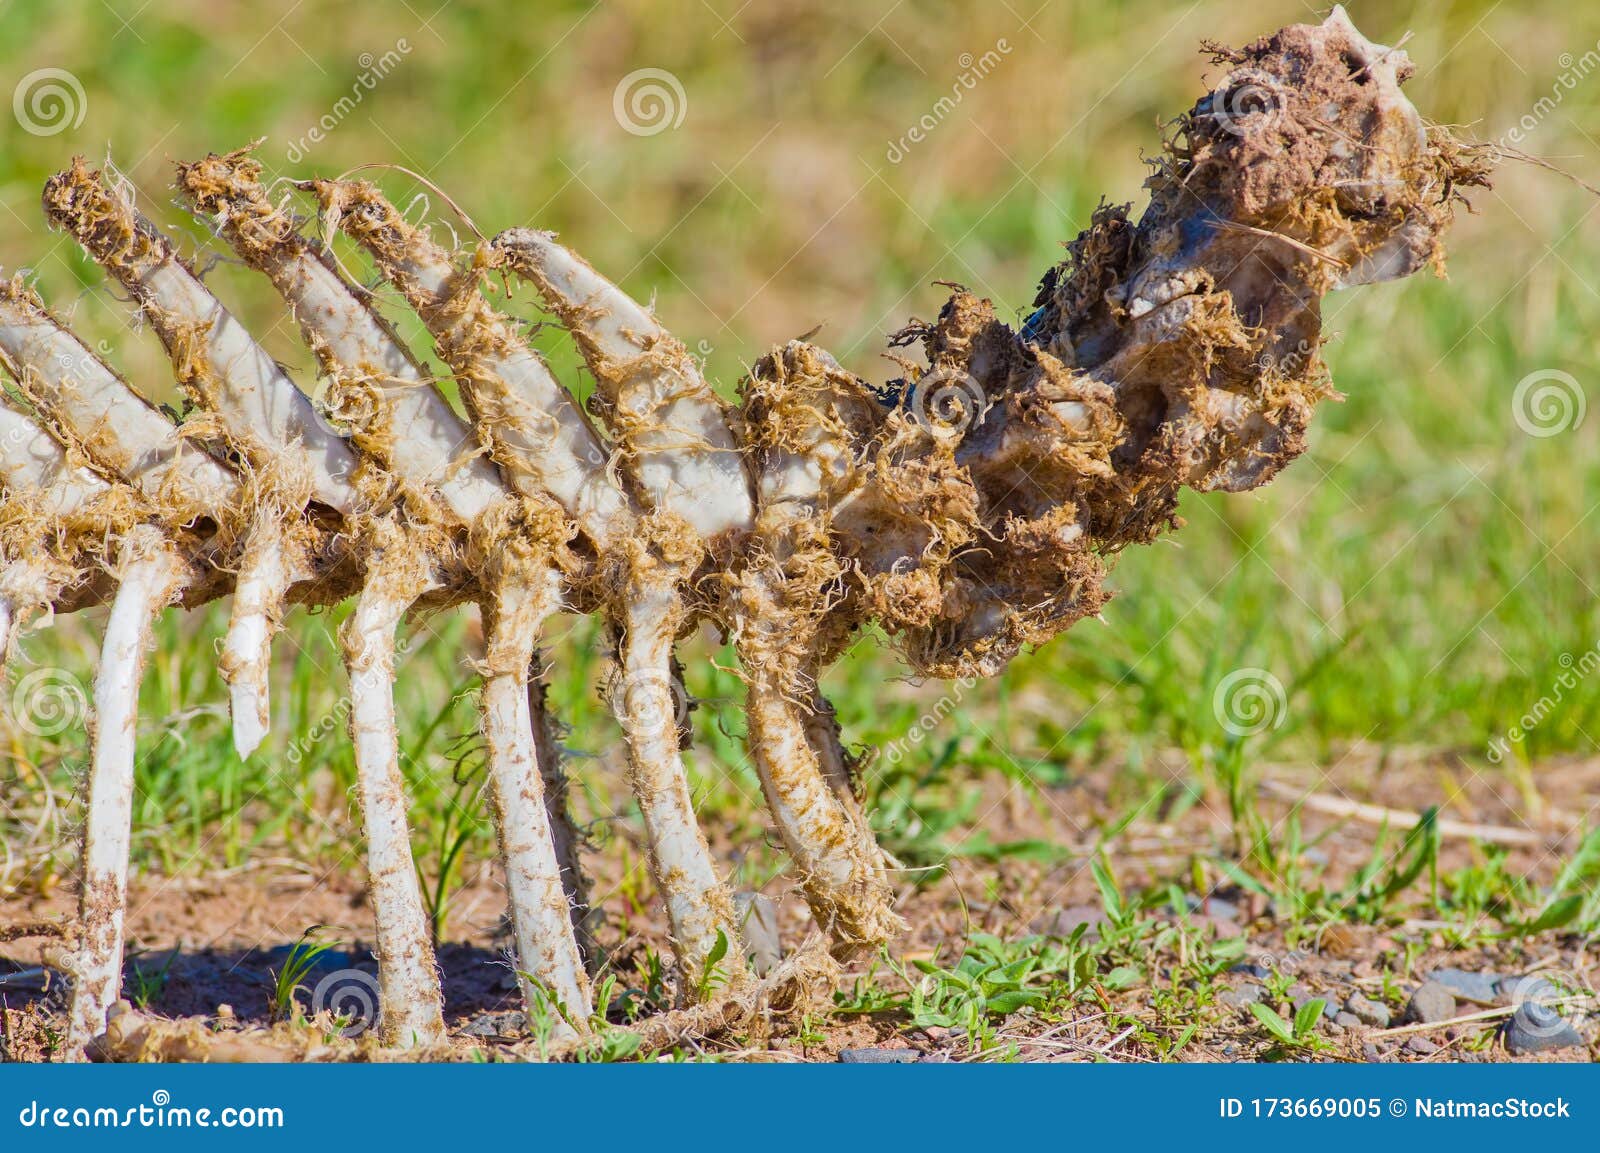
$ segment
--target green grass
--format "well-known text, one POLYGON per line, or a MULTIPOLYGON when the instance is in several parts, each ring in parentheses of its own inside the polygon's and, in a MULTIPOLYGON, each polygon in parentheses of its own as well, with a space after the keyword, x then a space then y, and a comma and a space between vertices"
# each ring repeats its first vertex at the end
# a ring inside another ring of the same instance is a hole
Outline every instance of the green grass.
MULTIPOLYGON (((1053 3, 1031 19, 1005 5, 907 4, 885 12, 820 0, 733 15, 736 5, 554 4, 527 9, 481 1, 385 8, 320 0, 281 12, 180 2, 122 20, 101 3, 16 0, 0 9, 0 58, 8 84, 40 66, 68 68, 87 94, 81 126, 39 137, 0 117, 0 265, 35 270, 45 294, 149 390, 170 397, 156 342, 134 331, 87 261, 42 227, 39 184, 75 150, 113 155, 175 227, 204 233, 164 204, 169 161, 267 136, 263 155, 276 174, 329 173, 380 160, 420 170, 455 196, 486 232, 518 223, 551 227, 658 309, 727 390, 764 347, 826 322, 820 338, 856 369, 879 378, 884 333, 944 299, 933 279, 961 279, 1015 313, 1101 196, 1138 200, 1141 155, 1199 90, 1201 37, 1239 40, 1308 14, 1299 4, 1053 3), (611 112, 616 81, 642 66, 673 70, 689 99, 683 126, 649 138, 622 132, 611 112), (902 164, 888 164, 883 149, 950 88, 963 52, 982 53, 1003 36, 1014 50, 902 164), (306 160, 287 165, 284 150, 352 87, 363 51, 381 55, 403 36, 412 50, 306 160)), ((1587 857, 1549 893, 1536 893, 1489 852, 1468 869, 1434 879, 1427 844, 1389 837, 1359 890, 1323 889, 1290 827, 1261 821, 1251 784, 1262 760, 1326 763, 1351 744, 1439 750, 1535 799, 1542 761, 1592 751, 1600 723, 1600 676, 1582 679, 1497 763, 1487 752, 1600 638, 1593 559, 1600 476, 1600 419, 1546 439, 1528 436, 1511 416, 1514 387, 1531 372, 1560 368, 1593 392, 1600 239, 1595 198, 1547 173, 1514 169, 1456 231, 1451 277, 1362 290, 1328 301, 1329 363, 1348 400, 1319 413, 1307 457, 1259 494, 1187 497, 1183 532, 1119 559, 1107 612, 964 695, 956 711, 894 763, 880 756, 867 782, 892 849, 931 877, 951 857, 1050 859, 1056 845, 991 843, 964 833, 984 775, 1043 789, 1108 762, 1122 766, 1118 812, 1093 817, 1106 832, 1157 796, 1210 797, 1230 814, 1239 843, 1217 854, 1315 919, 1379 917, 1395 876, 1464 920, 1526 927, 1575 907, 1568 925, 1597 922, 1587 857), (1212 707, 1219 684, 1241 667, 1266 670, 1284 687, 1284 710, 1257 736, 1231 736, 1212 707), (1183 752, 1190 773, 1175 783, 1156 755, 1183 752)), ((354 868, 353 767, 339 712, 344 680, 332 634, 343 614, 294 615, 279 650, 273 737, 244 765, 231 756, 215 659, 220 609, 164 621, 144 690, 135 850, 141 868, 192 874, 282 853, 354 868)), ((1600 32, 1581 4, 1437 2, 1352 7, 1368 34, 1406 43, 1422 68, 1410 91, 1427 115, 1493 137, 1522 116, 1600 32)), ((397 691, 421 874, 441 936, 463 860, 493 852, 477 789, 469 623, 460 614, 416 623, 397 691)), ((25 851, 7 883, 39 887, 70 867, 70 790, 84 763, 81 729, 49 738, 7 730, 12 755, 0 772, 0 833, 25 851)), ((727 654, 692 646, 687 673, 698 743, 691 760, 703 809, 728 839, 759 845, 763 831, 727 654)), ((628 815, 612 772, 617 734, 594 688, 600 665, 593 625, 569 621, 554 651, 553 704, 568 725, 587 813, 628 815)), ((948 688, 899 682, 897 663, 869 636, 827 678, 850 740, 878 750, 903 741, 948 688)), ((1523 146, 1599 179, 1600 79, 1577 85, 1523 146)), ((308 368, 268 290, 225 261, 209 278, 287 365, 308 368)), ((70 619, 27 642, 28 662, 90 674, 95 623, 70 619)), ((989 998, 1075 965, 1070 951, 1034 954, 1017 979, 946 969, 989 998)), ((781 863, 760 849, 739 858, 739 883, 762 885, 781 863)), ((972 991, 926 1012, 983 1018, 972 991)), ((575 357, 548 331, 539 338, 573 380, 575 357)), ((604 820, 592 830, 607 853, 631 852, 604 820)), ((420 189, 405 175, 382 177, 402 201, 420 189)), ((622 917, 650 895, 624 886, 622 917)))

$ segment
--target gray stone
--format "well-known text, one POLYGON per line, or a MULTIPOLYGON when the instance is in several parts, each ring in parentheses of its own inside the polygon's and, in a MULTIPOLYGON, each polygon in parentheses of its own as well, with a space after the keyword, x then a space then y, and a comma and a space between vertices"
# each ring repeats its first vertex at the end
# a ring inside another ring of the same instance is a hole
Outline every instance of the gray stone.
POLYGON ((1250 1004, 1262 1001, 1267 995, 1266 989, 1261 985, 1251 982, 1245 982, 1236 987, 1225 988, 1218 995, 1218 1003, 1227 1007, 1242 1008, 1250 1004))
POLYGON ((757 975, 766 976, 783 958, 782 943, 778 925, 777 908, 774 902, 764 895, 752 892, 735 893, 735 905, 746 952, 757 975))
POLYGON ((1349 997, 1345 1004, 1345 1010, 1358 1019, 1363 1024, 1377 1028, 1387 1028, 1391 1021, 1391 1013, 1386 1005, 1368 998, 1358 992, 1349 997))
POLYGON ((1098 926, 1107 919, 1104 909, 1098 906, 1076 905, 1063 908, 1036 920, 1032 927, 1039 935, 1065 938, 1070 936, 1079 925, 1089 926, 1084 939, 1093 940, 1098 938, 1098 926))
POLYGON ((1377 1062, 1381 1060, 1383 1054, 1378 1045, 1372 1041, 1363 1042, 1363 1059, 1368 1062, 1377 1062))
POLYGON ((1523 1003, 1505 1025, 1502 1035, 1508 1051, 1516 1056, 1584 1046, 1586 1041, 1569 1022, 1560 1016, 1556 1008, 1529 1000, 1523 1003))
POLYGON ((1319 992, 1315 992, 1302 984, 1297 984, 1288 989, 1288 996, 1293 1009, 1297 1013, 1314 1000, 1323 1000, 1323 1017, 1328 1020, 1332 1020, 1340 1009, 1336 999, 1319 992))
POLYGON ((1365 1023, 1354 1014, 1344 1011, 1337 1013, 1334 1019, 1335 1023, 1346 1029, 1362 1027, 1365 1023))
POLYGON ((1240 910, 1238 904, 1218 897, 1210 897, 1202 900, 1189 897, 1190 911, 1210 918, 1216 921, 1236 922, 1240 921, 1240 910))
POLYGON ((1248 962, 1242 962, 1232 966, 1228 971, 1231 973, 1242 974, 1259 979, 1265 979, 1271 976, 1271 970, 1265 966, 1248 962))
POLYGON ((838 1063, 883 1064, 918 1063, 921 1056, 918 1051, 910 1048, 898 1049, 876 1048, 856 1048, 841 1050, 838 1056, 838 1063))
POLYGON ((1424 1056, 1433 1055, 1439 1051, 1439 1045, 1425 1037, 1418 1036, 1410 1039, 1406 1045, 1406 1049, 1413 1054, 1424 1056))
POLYGON ((497 1012, 486 1012, 473 1019, 462 1031, 469 1036, 489 1038, 520 1038, 527 1034, 527 1021, 524 1013, 521 1009, 497 1012))
POLYGON ((1454 996, 1448 988, 1436 982, 1429 981, 1418 987, 1409 1000, 1403 1015, 1403 1020, 1409 1023, 1435 1024, 1456 1016, 1456 1005, 1454 996))
POLYGON ((1476 973, 1453 968, 1442 968, 1431 971, 1430 980, 1444 986, 1458 999, 1484 1005, 1494 1005, 1499 1003, 1501 979, 1499 975, 1487 973, 1476 973))

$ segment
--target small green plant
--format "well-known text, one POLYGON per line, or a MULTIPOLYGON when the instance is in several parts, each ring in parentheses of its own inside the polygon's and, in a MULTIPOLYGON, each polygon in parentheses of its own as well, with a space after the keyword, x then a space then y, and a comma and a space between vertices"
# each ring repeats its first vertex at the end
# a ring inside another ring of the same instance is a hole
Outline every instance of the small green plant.
POLYGON ((307 929, 291 949, 281 968, 273 973, 274 982, 269 1007, 269 1017, 274 1022, 295 1019, 301 1012, 295 995, 304 987, 305 980, 314 969, 319 959, 337 945, 336 941, 316 939, 325 926, 315 925, 307 929))
MULTIPOLYGON (((433 943, 437 947, 445 937, 451 899, 458 884, 459 864, 463 853, 481 829, 481 798, 487 764, 483 744, 478 738, 464 738, 451 747, 453 790, 443 804, 437 828, 434 875, 430 880, 419 859, 416 867, 433 943)), ((448 716, 450 707, 447 703, 414 744, 412 757, 423 756, 426 740, 448 716)))
POLYGON ((160 968, 152 971, 145 970, 142 959, 134 960, 130 991, 134 1004, 141 1010, 149 1008, 152 1003, 159 999, 166 987, 172 966, 180 950, 175 948, 168 952, 160 968))
POLYGON ((726 933, 719 929, 714 943, 705 959, 697 990, 701 1000, 706 1000, 714 990, 726 984, 727 975, 722 963, 729 951, 730 945, 726 933))
POLYGON ((1249 1005, 1251 1013, 1284 1049, 1317 1051, 1327 1047, 1327 1043, 1315 1031, 1324 1012, 1326 1003, 1324 999, 1315 999, 1308 1002, 1295 1012, 1292 1020, 1287 1021, 1268 1005, 1258 1002, 1249 1005))

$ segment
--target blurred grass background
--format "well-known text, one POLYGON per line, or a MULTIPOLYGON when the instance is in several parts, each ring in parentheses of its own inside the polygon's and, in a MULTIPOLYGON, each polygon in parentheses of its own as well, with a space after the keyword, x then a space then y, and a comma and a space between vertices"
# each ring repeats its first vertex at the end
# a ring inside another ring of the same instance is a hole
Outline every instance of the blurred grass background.
MULTIPOLYGON (((882 379, 884 334, 945 299, 935 280, 960 280, 1016 315, 1099 200, 1141 200, 1142 159, 1217 73, 1197 50, 1203 38, 1237 43, 1324 11, 1302 3, 848 2, 841 0, 686 0, 682 3, 336 2, 10 0, 0 7, 0 97, 39 69, 65 69, 82 88, 59 131, 29 132, 16 115, 0 115, 0 267, 32 270, 48 299, 154 396, 172 395, 161 353, 72 246, 42 226, 40 183, 76 152, 113 159, 143 191, 148 209, 199 246, 206 233, 169 202, 170 163, 258 138, 270 176, 330 175, 376 161, 404 166, 448 191, 487 234, 515 224, 551 228, 660 313, 726 390, 767 346, 825 324, 817 339, 859 373, 882 379), (613 108, 619 82, 643 68, 666 69, 681 86, 681 122, 647 136, 628 132, 613 108), (898 163, 890 149, 990 51, 997 61, 898 163), (298 144, 326 115, 338 120, 320 143, 298 144)), ((1512 165, 1455 230, 1449 282, 1422 278, 1330 298, 1328 360, 1348 401, 1320 412, 1308 456, 1259 494, 1188 498, 1184 532, 1119 560, 1107 613, 965 694, 961 714, 874 782, 910 789, 941 765, 1044 783, 1110 759, 1136 775, 1154 750, 1187 750, 1199 784, 1231 754, 1211 704, 1217 683, 1240 666, 1268 669, 1287 689, 1282 723, 1249 742, 1248 757, 1329 761, 1351 745, 1455 750, 1472 769, 1504 776, 1537 805, 1539 760, 1592 750, 1600 724, 1600 677, 1584 681, 1496 765, 1485 752, 1596 640, 1597 414, 1552 437, 1529 436, 1512 416, 1516 384, 1535 370, 1567 371, 1592 395, 1600 336, 1598 199, 1550 172, 1512 165)), ((276 736, 247 766, 233 763, 214 665, 220 616, 168 621, 147 682, 136 833, 142 861, 155 869, 202 871, 290 845, 299 857, 350 852, 349 752, 331 715, 343 690, 331 615, 292 618, 279 649, 276 736)), ((1369 37, 1404 44, 1419 68, 1407 91, 1426 116, 1492 141, 1558 91, 1520 146, 1600 184, 1600 71, 1573 78, 1600 41, 1600 8, 1558 1, 1355 2, 1349 11, 1369 37)), ((489 851, 473 785, 472 624, 462 616, 421 623, 400 687, 423 868, 438 868, 458 835, 489 851)), ((44 884, 66 864, 67 797, 84 755, 81 725, 42 736, 10 717, 0 788, 13 884, 44 884)), ((694 760, 705 807, 725 834, 747 837, 763 827, 739 745, 738 682, 707 659, 688 670, 702 745, 694 760)), ((598 662, 591 626, 568 621, 553 684, 594 816, 627 808, 613 773, 615 739, 593 687, 598 662)), ((894 659, 868 642, 829 676, 849 737, 872 748, 899 739, 945 688, 901 683, 894 659)), ((209 280, 309 387, 309 361, 268 289, 221 261, 209 280)), ((18 669, 57 665, 88 681, 97 634, 94 620, 64 621, 28 640, 18 669)), ((402 203, 425 190, 410 175, 376 174, 402 203)), ((540 339, 579 387, 572 356, 548 332, 540 339)), ((743 866, 757 884, 776 859, 754 852, 743 866)), ((442 222, 450 215, 432 194, 414 210, 442 222)))

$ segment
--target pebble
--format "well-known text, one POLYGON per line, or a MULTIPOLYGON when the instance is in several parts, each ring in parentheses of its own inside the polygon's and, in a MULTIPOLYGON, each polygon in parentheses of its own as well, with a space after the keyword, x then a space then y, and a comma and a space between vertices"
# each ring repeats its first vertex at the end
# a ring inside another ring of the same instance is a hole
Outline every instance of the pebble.
POLYGON ((1368 998, 1360 993, 1355 993, 1345 1002, 1345 1011, 1357 1018, 1363 1024, 1377 1028, 1387 1028, 1391 1021, 1391 1013, 1386 1005, 1368 998))
POLYGON ((1363 1057, 1366 1062, 1378 1062, 1382 1057, 1382 1052, 1376 1043, 1368 1041, 1363 1043, 1363 1057))
POLYGON ((1236 922, 1240 921, 1240 908, 1234 903, 1220 898, 1210 897, 1200 903, 1197 911, 1217 921, 1236 922))
POLYGON ((1358 1028, 1362 1027, 1365 1023, 1358 1016, 1346 1011, 1339 1011, 1334 1018, 1334 1022, 1345 1029, 1358 1028))
POLYGON ((1445 987, 1458 999, 1485 1005, 1496 1005, 1500 1000, 1502 978, 1496 974, 1470 972, 1453 968, 1442 968, 1431 971, 1430 980, 1445 987))
POLYGON ((1099 936, 1097 926, 1107 919, 1103 908, 1096 906, 1076 905, 1060 909, 1053 913, 1039 918, 1031 926, 1036 933, 1044 936, 1069 937, 1079 925, 1088 925, 1089 929, 1085 936, 1086 940, 1096 940, 1099 936))
POLYGON ((918 1051, 910 1048, 896 1049, 866 1047, 840 1050, 837 1063, 882 1064, 918 1063, 921 1056, 918 1051))
POLYGON ((510 1010, 499 1012, 489 1012, 481 1014, 472 1020, 462 1031, 467 1035, 487 1038, 522 1037, 527 1033, 527 1018, 522 1010, 510 1010))
POLYGON ((1405 1046, 1407 1050, 1415 1054, 1425 1056, 1437 1053, 1440 1048, 1438 1044, 1424 1037, 1417 1036, 1410 1039, 1405 1046))
POLYGON ((1246 975, 1258 979, 1266 979, 1271 975, 1271 971, 1265 966, 1248 962, 1242 962, 1232 966, 1228 972, 1246 975))
POLYGON ((1340 924, 1331 924, 1324 929, 1318 938, 1317 951, 1326 956, 1341 958, 1350 957, 1359 951, 1361 944, 1360 937, 1353 928, 1340 924))
POLYGON ((1447 1020, 1456 1015, 1455 998, 1449 989, 1437 982, 1429 981, 1418 987, 1411 997, 1405 1009, 1403 1020, 1409 1023, 1423 1023, 1432 1024, 1447 1020))
POLYGON ((1264 1000, 1268 991, 1262 986, 1249 981, 1236 987, 1223 989, 1218 995, 1218 1003, 1228 1007, 1239 1008, 1264 1000))
POLYGON ((1584 1039, 1569 1022, 1564 1019, 1551 1007, 1534 1002, 1525 1002, 1506 1024, 1502 1035, 1508 1051, 1516 1056, 1584 1046, 1584 1039))
POLYGON ((1325 1019, 1333 1020, 1340 1011, 1336 1000, 1328 997, 1324 994, 1316 993, 1299 984, 1289 990, 1290 1001, 1296 1014, 1312 1001, 1323 1000, 1323 1015, 1325 1019))

